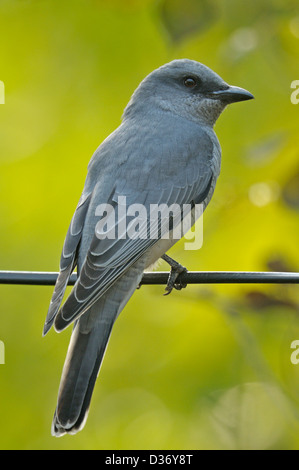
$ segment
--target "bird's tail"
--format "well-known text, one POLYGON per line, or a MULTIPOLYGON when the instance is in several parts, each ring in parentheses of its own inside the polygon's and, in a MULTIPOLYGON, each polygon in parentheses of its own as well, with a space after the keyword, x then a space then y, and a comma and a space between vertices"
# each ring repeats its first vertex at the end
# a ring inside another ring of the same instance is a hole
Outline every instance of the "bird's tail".
POLYGON ((87 418, 91 398, 95 383, 104 355, 111 332, 113 322, 100 322, 88 332, 80 331, 80 321, 78 321, 73 331, 62 374, 58 397, 57 408, 56 408, 52 425, 52 435, 59 437, 66 433, 75 434, 83 428, 87 418))
POLYGON ((72 334, 62 374, 58 395, 58 399, 52 425, 52 435, 59 437, 67 433, 74 434, 82 429, 86 421, 92 394, 95 383, 106 349, 114 322, 132 295, 142 278, 144 262, 141 260, 128 270, 126 274, 116 281, 114 285, 76 321, 72 334))
POLYGON ((116 281, 114 285, 77 320, 74 327, 63 369, 59 388, 57 404, 52 425, 52 435, 58 437, 67 434, 75 434, 83 428, 87 418, 90 402, 96 379, 100 369, 114 322, 134 292, 142 277, 144 260, 140 260, 128 270, 126 274, 116 281))

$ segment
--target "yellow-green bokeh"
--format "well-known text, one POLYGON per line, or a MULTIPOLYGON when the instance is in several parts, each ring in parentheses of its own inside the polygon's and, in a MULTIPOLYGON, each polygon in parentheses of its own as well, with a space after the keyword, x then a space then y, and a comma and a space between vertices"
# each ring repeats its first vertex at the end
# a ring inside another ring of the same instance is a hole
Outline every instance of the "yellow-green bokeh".
MULTIPOLYGON (((123 109, 140 80, 155 68, 173 59, 186 57, 206 63, 228 82, 248 89, 256 96, 254 101, 234 105, 225 111, 216 126, 223 153, 222 170, 213 199, 204 216, 204 244, 199 251, 184 251, 182 242, 172 249, 171 254, 191 270, 299 270, 299 152, 298 148, 299 106, 291 103, 291 82, 299 78, 299 9, 297 0, 255 0, 251 2, 232 0, 111 0, 0 0, 0 79, 5 85, 5 104, 0 106, 0 257, 2 270, 57 271, 64 237, 84 183, 88 161, 100 142, 119 125, 123 109)), ((298 286, 234 285, 189 286, 186 290, 163 297, 163 286, 144 286, 136 293, 115 325, 92 401, 87 426, 79 434, 56 439, 49 434, 60 376, 71 329, 59 335, 52 332, 42 339, 42 328, 52 291, 52 287, 1 286, 0 339, 5 344, 5 364, 0 364, 0 449, 299 449, 299 365, 290 363, 291 342, 299 338, 298 315, 299 291, 298 286)))

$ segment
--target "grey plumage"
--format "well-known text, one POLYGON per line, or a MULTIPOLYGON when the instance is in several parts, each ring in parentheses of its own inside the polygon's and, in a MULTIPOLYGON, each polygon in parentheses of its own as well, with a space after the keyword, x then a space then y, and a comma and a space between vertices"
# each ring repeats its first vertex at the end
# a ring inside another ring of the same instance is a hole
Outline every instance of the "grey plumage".
MULTIPOLYGON (((85 186, 66 237, 61 257, 60 270, 44 327, 45 335, 53 323, 56 330, 61 331, 71 323, 75 323, 62 375, 57 406, 53 421, 52 434, 58 436, 79 431, 85 422, 94 385, 115 320, 139 284, 144 270, 155 262, 172 246, 175 240, 158 240, 147 237, 131 238, 99 239, 94 232, 98 219, 96 209, 99 204, 109 203, 117 210, 118 196, 125 196, 127 205, 138 203, 149 209, 151 204, 182 204, 203 203, 205 208, 212 196, 220 170, 221 149, 212 127, 227 103, 253 98, 251 94, 245 90, 227 85, 217 74, 198 62, 183 59, 174 61, 159 68, 143 80, 133 95, 124 112, 122 123, 98 148, 90 161, 85 186), (69 276, 77 265, 78 279, 72 291, 61 308, 61 304, 69 276)), ((124 230, 121 219, 115 232, 124 230)), ((159 230, 164 230, 163 221, 159 221, 159 230)))

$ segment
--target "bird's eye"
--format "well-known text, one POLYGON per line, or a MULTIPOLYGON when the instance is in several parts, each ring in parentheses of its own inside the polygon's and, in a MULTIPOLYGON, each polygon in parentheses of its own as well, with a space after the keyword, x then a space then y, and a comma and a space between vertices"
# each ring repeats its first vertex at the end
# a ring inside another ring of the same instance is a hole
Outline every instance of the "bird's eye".
POLYGON ((196 86, 196 80, 192 77, 188 77, 184 78, 184 85, 188 88, 192 88, 196 86))

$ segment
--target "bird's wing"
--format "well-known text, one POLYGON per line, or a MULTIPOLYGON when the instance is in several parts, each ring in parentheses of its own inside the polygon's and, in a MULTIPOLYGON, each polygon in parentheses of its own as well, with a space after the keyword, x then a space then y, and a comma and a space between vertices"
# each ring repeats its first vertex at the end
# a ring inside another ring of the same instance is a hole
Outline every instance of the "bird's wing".
POLYGON ((84 225, 85 219, 89 205, 91 196, 91 193, 83 194, 80 199, 70 224, 65 240, 60 261, 60 271, 57 279, 45 322, 44 329, 44 335, 49 330, 52 324, 61 304, 69 278, 75 268, 77 263, 78 251, 84 225))
MULTIPOLYGON (((161 236, 167 232, 169 227, 168 221, 160 220, 156 221, 157 227, 153 227, 148 217, 140 230, 137 238, 121 238, 119 232, 122 220, 116 221, 115 232, 119 236, 114 239, 100 239, 94 235, 76 283, 70 295, 58 313, 55 320, 55 329, 60 332, 81 315, 103 295, 111 285, 151 247, 156 243, 158 239, 151 239, 148 234, 150 229, 161 236)), ((137 194, 126 194, 127 206, 137 201, 149 210, 149 204, 166 204, 169 208, 170 204, 177 204, 181 207, 185 204, 196 202, 197 204, 205 199, 211 185, 213 175, 211 167, 199 176, 194 172, 192 182, 181 187, 177 186, 171 186, 162 190, 155 188, 148 192, 137 194)), ((112 201, 116 203, 117 191, 112 195, 112 201)), ((127 223, 124 229, 128 230, 129 224, 127 223)))
MULTIPOLYGON (((82 202, 82 208, 75 217, 77 229, 75 238, 68 236, 62 266, 65 270, 61 275, 46 322, 45 328, 47 332, 55 319, 55 330, 60 331, 81 315, 105 293, 121 275, 150 249, 159 240, 148 237, 149 222, 147 218, 138 238, 130 237, 122 238, 121 234, 128 231, 130 221, 124 225, 121 217, 115 221, 115 229, 116 237, 100 239, 95 232, 98 220, 96 210, 99 204, 109 203, 119 211, 118 196, 125 196, 127 207, 135 203, 143 204, 149 214, 149 204, 177 204, 181 206, 194 202, 198 204, 204 200, 211 186, 214 186, 219 170, 217 166, 220 151, 214 141, 216 136, 204 128, 176 116, 170 116, 165 120, 162 112, 150 133, 146 125, 138 124, 134 127, 130 122, 124 123, 99 147, 89 165, 85 193, 89 193, 86 200, 82 202), (73 268, 78 253, 78 279, 68 298, 62 307, 58 310, 68 278, 73 268)), ((164 230, 163 223, 159 220, 158 231, 164 230)))

